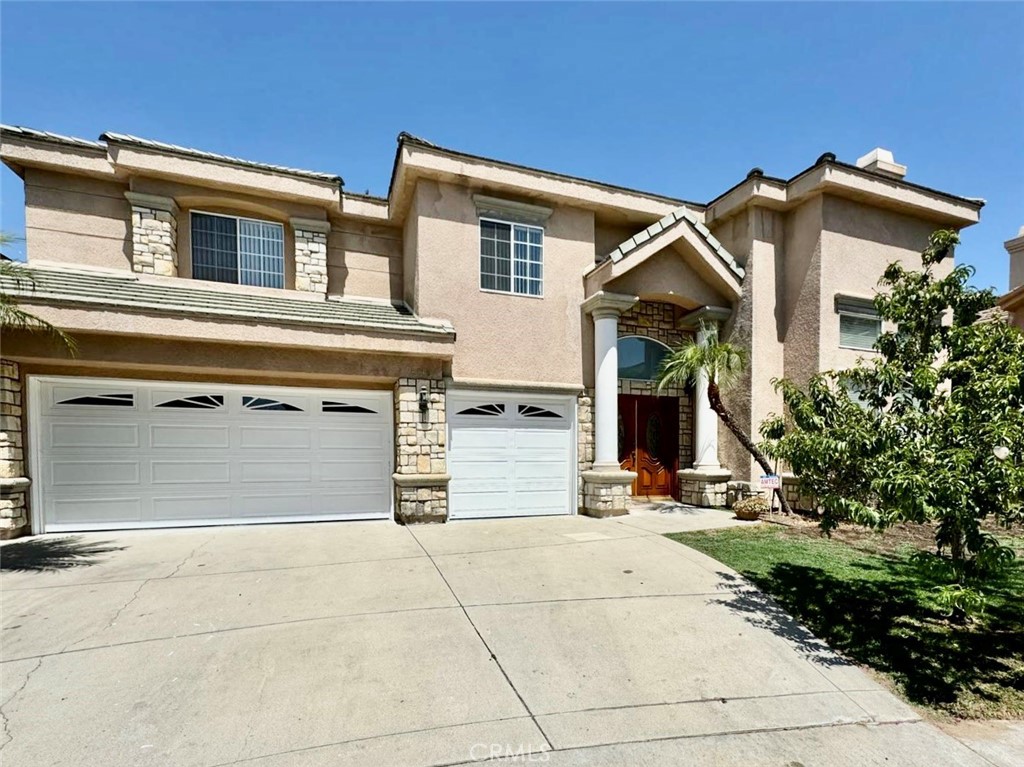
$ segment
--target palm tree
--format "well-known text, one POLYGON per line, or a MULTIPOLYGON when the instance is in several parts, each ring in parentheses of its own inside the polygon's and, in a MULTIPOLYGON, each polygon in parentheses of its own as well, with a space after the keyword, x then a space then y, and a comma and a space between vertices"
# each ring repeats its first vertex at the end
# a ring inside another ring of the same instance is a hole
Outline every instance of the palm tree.
MULTIPOLYGON (((747 360, 744 350, 726 343, 720 342, 715 331, 702 327, 699 336, 703 337, 703 341, 688 340, 665 357, 661 365, 658 376, 659 392, 670 386, 700 385, 702 379, 706 379, 709 404, 724 424, 767 474, 774 473, 769 461, 739 424, 721 399, 721 390, 735 383, 745 369, 747 360)), ((781 508, 787 515, 793 513, 780 487, 774 491, 779 500, 781 508)))
MULTIPOLYGON (((26 288, 34 291, 35 279, 31 270, 22 263, 5 259, 0 259, 0 328, 43 332, 48 334, 65 346, 72 355, 76 352, 77 347, 74 339, 52 324, 34 315, 20 307, 15 298, 7 291, 11 289, 19 290, 26 288)), ((7 245, 15 240, 10 235, 0 232, 0 245, 7 245)))

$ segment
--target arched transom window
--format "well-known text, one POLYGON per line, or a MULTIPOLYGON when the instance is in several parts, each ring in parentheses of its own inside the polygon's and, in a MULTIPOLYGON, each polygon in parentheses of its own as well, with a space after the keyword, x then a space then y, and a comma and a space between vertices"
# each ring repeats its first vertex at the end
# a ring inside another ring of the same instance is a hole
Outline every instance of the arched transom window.
POLYGON ((637 336, 626 336, 618 339, 617 345, 618 351, 618 375, 619 379, 644 380, 656 380, 662 360, 670 351, 669 347, 655 340, 637 336))

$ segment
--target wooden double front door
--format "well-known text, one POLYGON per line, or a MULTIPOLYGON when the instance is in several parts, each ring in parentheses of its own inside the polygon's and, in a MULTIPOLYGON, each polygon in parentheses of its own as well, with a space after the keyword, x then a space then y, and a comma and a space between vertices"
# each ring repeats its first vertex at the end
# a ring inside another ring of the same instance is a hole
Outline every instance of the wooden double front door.
POLYGON ((622 394, 618 398, 619 420, 619 456, 621 468, 638 473, 632 491, 634 496, 677 497, 677 473, 679 466, 679 400, 675 397, 660 397, 622 394))

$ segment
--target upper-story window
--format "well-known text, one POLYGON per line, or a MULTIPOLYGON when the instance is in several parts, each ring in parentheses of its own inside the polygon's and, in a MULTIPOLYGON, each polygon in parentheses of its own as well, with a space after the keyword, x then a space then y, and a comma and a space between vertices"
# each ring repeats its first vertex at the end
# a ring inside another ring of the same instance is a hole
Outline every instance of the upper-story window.
POLYGON ((245 218, 192 211, 191 219, 192 276, 197 279, 263 287, 284 288, 284 229, 281 224, 245 218))
POLYGON ((543 296, 543 239, 544 231, 542 227, 487 218, 480 218, 480 289, 537 297, 543 296))
POLYGON ((872 350, 882 330, 882 322, 872 302, 868 300, 841 296, 836 298, 836 309, 839 316, 840 347, 859 350, 872 350))

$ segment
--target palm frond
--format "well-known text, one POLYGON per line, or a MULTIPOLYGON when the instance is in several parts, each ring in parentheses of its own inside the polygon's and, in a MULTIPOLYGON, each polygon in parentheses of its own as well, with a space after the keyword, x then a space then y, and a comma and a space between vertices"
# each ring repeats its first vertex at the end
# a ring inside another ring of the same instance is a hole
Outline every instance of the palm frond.
MULTIPOLYGON (((74 339, 59 328, 20 307, 15 298, 0 287, 0 328, 46 333, 62 344, 73 356, 77 351, 77 345, 74 339)), ((8 261, 0 261, 0 277, 6 284, 3 288, 19 290, 35 290, 35 276, 28 267, 18 262, 8 261)))
POLYGON ((743 349, 718 340, 717 333, 706 333, 706 339, 702 344, 690 338, 664 358, 660 368, 657 381, 659 392, 670 386, 684 386, 696 383, 700 374, 706 374, 709 380, 716 382, 720 388, 725 389, 738 380, 746 367, 747 358, 743 349))

